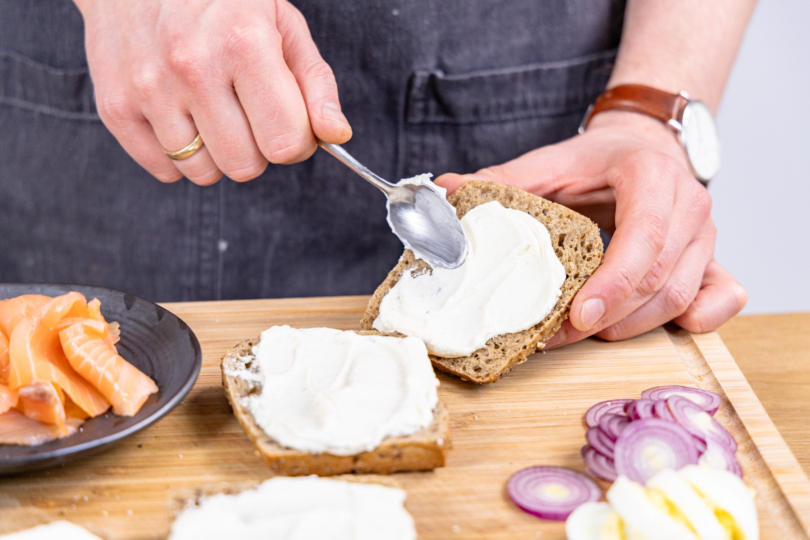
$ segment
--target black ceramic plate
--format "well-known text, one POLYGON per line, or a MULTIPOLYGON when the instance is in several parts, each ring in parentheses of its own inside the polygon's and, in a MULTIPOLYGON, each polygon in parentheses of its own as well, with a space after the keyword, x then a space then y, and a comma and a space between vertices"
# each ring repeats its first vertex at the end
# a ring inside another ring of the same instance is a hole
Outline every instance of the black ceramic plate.
POLYGON ((159 388, 159 392, 151 396, 135 417, 122 417, 109 412, 84 423, 80 432, 68 437, 37 446, 0 445, 0 476, 41 469, 68 462, 96 452, 150 425, 171 411, 188 393, 197 379, 202 363, 201 348, 195 335, 183 321, 165 309, 147 300, 116 290, 98 287, 45 284, 0 284, 0 300, 26 294, 39 294, 57 296, 72 291, 82 292, 88 299, 97 298, 101 301, 101 310, 107 321, 118 321, 121 325, 121 338, 116 348, 123 357, 154 380, 159 388))

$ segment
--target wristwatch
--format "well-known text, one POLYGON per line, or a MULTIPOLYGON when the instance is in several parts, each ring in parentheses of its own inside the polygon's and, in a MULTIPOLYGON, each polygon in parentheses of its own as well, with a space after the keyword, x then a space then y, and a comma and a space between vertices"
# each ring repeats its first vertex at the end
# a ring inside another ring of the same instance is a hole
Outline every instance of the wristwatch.
POLYGON ((593 116, 603 111, 614 110, 630 111, 648 115, 661 121, 670 126, 675 132, 686 153, 692 172, 698 180, 705 184, 716 174, 720 166, 720 145, 715 122, 712 113, 703 102, 692 99, 688 93, 673 94, 653 88, 640 85, 621 85, 606 91, 589 107, 579 127, 579 134, 584 133, 588 123, 593 116))

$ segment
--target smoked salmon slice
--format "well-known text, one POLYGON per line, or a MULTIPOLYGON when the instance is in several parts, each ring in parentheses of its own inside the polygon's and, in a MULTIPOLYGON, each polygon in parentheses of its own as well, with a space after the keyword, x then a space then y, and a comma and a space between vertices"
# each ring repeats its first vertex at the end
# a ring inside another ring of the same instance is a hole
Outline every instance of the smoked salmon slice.
MULTIPOLYGON (((32 419, 15 410, 11 410, 0 416, 0 444, 29 445, 38 445, 65 436, 57 426, 42 423, 32 419)), ((67 436, 76 433, 83 420, 69 417, 66 421, 67 436)))
POLYGON ((9 385, 14 391, 22 388, 34 381, 46 381, 52 383, 66 393, 76 405, 92 417, 102 414, 109 408, 109 403, 97 390, 74 371, 63 352, 58 334, 54 329, 63 318, 87 316, 87 305, 85 297, 75 291, 50 300, 17 322, 12 331, 9 342, 10 365, 9 385))
POLYGON ((8 352, 9 344, 8 339, 4 333, 0 330, 0 384, 7 384, 10 365, 9 355, 8 352))
POLYGON ((157 392, 158 388, 152 379, 133 366, 118 354, 108 335, 108 324, 89 319, 83 322, 75 324, 59 333, 63 350, 71 365, 81 376, 92 384, 112 404, 114 412, 122 416, 132 416, 136 414, 150 395, 157 392))
POLYGON ((34 420, 48 424, 53 424, 60 435, 68 435, 66 424, 66 414, 64 406, 64 394, 53 383, 46 381, 34 381, 18 390, 18 408, 28 417, 34 420))
POLYGON ((19 321, 28 316, 45 304, 53 299, 42 295, 23 295, 17 297, 5 300, 0 303, 0 333, 3 333, 9 339, 14 328, 19 321))
POLYGON ((17 402, 17 395, 16 391, 12 391, 7 385, 0 383, 0 415, 15 407, 17 402))
POLYGON ((120 336, 118 322, 107 323, 101 312, 101 303, 97 298, 89 301, 80 293, 72 292, 55 298, 38 295, 25 295, 0 302, 0 444, 37 445, 75 433, 84 420, 105 413, 112 403, 115 413, 124 416, 134 416, 158 388, 152 380, 119 355, 116 346, 120 336))

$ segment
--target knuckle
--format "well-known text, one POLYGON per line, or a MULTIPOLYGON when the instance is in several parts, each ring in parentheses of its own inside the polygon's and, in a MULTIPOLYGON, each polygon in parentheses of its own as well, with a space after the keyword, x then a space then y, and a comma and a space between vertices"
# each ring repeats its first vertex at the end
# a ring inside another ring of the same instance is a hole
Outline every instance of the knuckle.
POLYGON ((225 37, 223 49, 226 56, 238 59, 251 59, 256 57, 265 47, 267 31, 251 24, 245 25, 235 25, 230 28, 225 37))
POLYGON ((709 216, 711 214, 712 204, 712 198, 706 189, 695 182, 695 188, 693 188, 693 193, 691 203, 692 206, 699 215, 704 218, 709 216))
POLYGON ((100 90, 96 92, 96 101, 97 109, 101 118, 107 121, 115 123, 130 121, 138 117, 137 109, 133 105, 124 91, 107 89, 105 90, 100 90))
POLYGON ((173 171, 164 171, 155 173, 155 177, 162 183, 173 183, 178 181, 184 177, 177 169, 173 171))
POLYGON ((315 146, 314 142, 311 144, 302 138, 279 138, 274 141, 264 153, 269 162, 275 164, 290 164, 301 160, 314 152, 315 146))
POLYGON ((660 290, 664 286, 665 264, 663 257, 659 257, 650 269, 639 285, 638 290, 639 293, 645 296, 651 296, 660 290))
POLYGON ((144 99, 155 95, 160 86, 161 76, 158 69, 153 66, 144 66, 134 70, 132 78, 132 85, 137 94, 144 99))
POLYGON ((651 212, 643 217, 642 233, 647 242, 654 253, 659 254, 663 251, 666 244, 666 237, 668 228, 668 224, 667 220, 656 212, 651 212))
POLYGON ((203 78, 206 68, 206 56, 185 41, 174 40, 170 46, 166 61, 171 71, 179 77, 180 79, 190 83, 199 83, 203 78))
POLYGON ((217 182, 222 176, 222 172, 215 168, 214 168, 204 172, 196 174, 186 174, 186 176, 191 182, 200 186, 208 186, 217 182))
POLYGON ((268 163, 262 160, 245 166, 225 171, 225 174, 232 180, 238 182, 245 182, 256 178, 262 174, 266 170, 268 163))
POLYGON ((336 82, 333 70, 328 64, 321 59, 317 58, 312 60, 304 71, 304 77, 308 80, 315 81, 325 86, 336 86, 336 82))
POLYGON ((693 309, 679 317, 677 320, 677 324, 690 332, 698 334, 707 332, 714 329, 711 324, 710 324, 706 315, 701 309, 693 309))
POLYGON ((668 313, 674 316, 681 315, 687 310, 693 299, 691 288, 686 284, 680 281, 673 281, 668 283, 663 289, 663 297, 668 313))
POLYGON ((632 277, 632 273, 626 268, 617 268, 612 284, 619 292, 624 300, 625 299, 630 297, 636 288, 636 283, 632 277))
POLYGON ((607 327, 599 332, 597 335, 598 337, 607 341, 612 342, 619 341, 623 339, 623 331, 620 326, 622 324, 619 322, 607 327))

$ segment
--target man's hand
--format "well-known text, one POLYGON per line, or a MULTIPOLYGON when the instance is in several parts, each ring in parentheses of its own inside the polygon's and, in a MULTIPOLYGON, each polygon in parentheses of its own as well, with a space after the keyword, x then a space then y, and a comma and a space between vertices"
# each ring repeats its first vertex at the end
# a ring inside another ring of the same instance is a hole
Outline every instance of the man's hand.
POLYGON ((316 148, 315 136, 330 143, 345 143, 351 136, 351 128, 341 112, 335 77, 316 49, 302 14, 285 0, 248 0, 237 3, 221 0, 76 0, 85 20, 87 56, 101 119, 130 155, 160 181, 173 182, 184 176, 202 186, 214 183, 224 174, 237 181, 252 180, 264 171, 268 163, 294 163, 310 157, 316 148), (187 159, 174 162, 164 155, 162 147, 174 152, 188 145, 199 131, 206 146, 187 159))
POLYGON ((658 121, 638 114, 622 112, 606 112, 593 117, 586 133, 563 142, 536 150, 507 163, 464 176, 449 174, 437 178, 437 183, 452 191, 467 180, 486 180, 511 185, 567 206, 589 216, 613 236, 602 265, 580 290, 572 303, 569 320, 551 341, 549 347, 564 345, 594 334, 608 340, 625 339, 642 333, 671 320, 691 332, 704 332, 715 329, 741 310, 747 299, 744 288, 713 259, 716 230, 710 216, 711 198, 690 172, 684 152, 671 131, 658 121))

